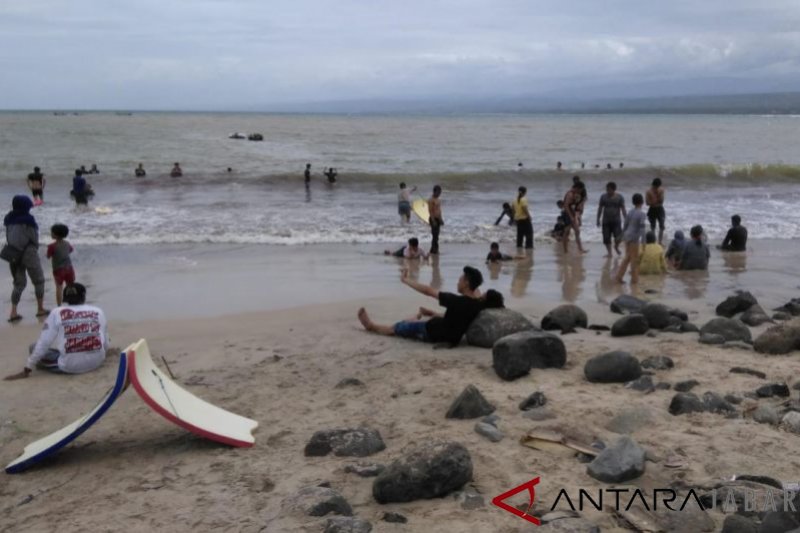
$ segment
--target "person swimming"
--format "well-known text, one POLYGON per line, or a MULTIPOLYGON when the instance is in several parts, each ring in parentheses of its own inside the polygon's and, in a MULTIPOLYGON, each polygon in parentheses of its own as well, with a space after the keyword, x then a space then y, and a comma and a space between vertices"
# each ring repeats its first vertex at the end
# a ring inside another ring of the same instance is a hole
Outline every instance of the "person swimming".
POLYGON ((175 162, 173 167, 170 173, 170 176, 174 178, 177 177, 181 177, 182 175, 182 170, 178 162, 175 162))
POLYGON ((330 184, 332 184, 336 183, 336 177, 338 174, 335 168, 332 167, 327 169, 327 171, 323 174, 327 177, 329 185, 330 184))
POLYGON ((135 170, 135 177, 144 177, 146 176, 146 172, 144 168, 142 163, 139 163, 138 167, 135 170))

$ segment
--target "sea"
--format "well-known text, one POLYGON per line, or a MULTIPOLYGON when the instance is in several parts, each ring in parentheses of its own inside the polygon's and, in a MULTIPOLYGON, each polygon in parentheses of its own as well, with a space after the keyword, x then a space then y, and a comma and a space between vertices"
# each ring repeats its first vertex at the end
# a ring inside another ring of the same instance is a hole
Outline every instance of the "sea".
POLYGON ((71 238, 88 245, 142 245, 207 243, 296 245, 348 243, 402 243, 412 235, 428 240, 428 230, 420 220, 403 226, 396 212, 400 181, 417 188, 415 195, 427 198, 434 185, 441 185, 445 225, 440 236, 443 243, 513 242, 513 231, 505 225, 493 226, 504 202, 513 200, 518 186, 527 186, 537 241, 545 239, 559 212, 555 205, 578 174, 586 184, 589 194, 582 237, 589 243, 601 240, 600 230, 593 224, 595 207, 608 181, 614 181, 628 202, 635 192, 643 193, 656 176, 665 184, 668 234, 701 223, 712 241, 723 237, 732 214, 739 214, 753 239, 794 239, 800 237, 800 116, 680 115, 460 115, 456 116, 304 115, 214 113, 0 112, 0 200, 9 207, 13 194, 27 193, 26 175, 39 165, 46 177, 45 203, 33 211, 42 228, 61 221, 71 228, 71 238), (77 209, 68 196, 75 167, 96 165, 101 173, 87 176, 96 193, 89 210, 77 209), (263 141, 229 139, 234 132, 263 134, 263 141), (338 169, 337 183, 329 185, 323 173, 329 166, 338 169), (307 163, 312 165, 311 187, 304 187, 303 171, 307 163), (174 162, 179 162, 185 174, 179 178, 168 177, 174 162), (146 178, 135 178, 134 169, 141 162, 147 171, 146 178))

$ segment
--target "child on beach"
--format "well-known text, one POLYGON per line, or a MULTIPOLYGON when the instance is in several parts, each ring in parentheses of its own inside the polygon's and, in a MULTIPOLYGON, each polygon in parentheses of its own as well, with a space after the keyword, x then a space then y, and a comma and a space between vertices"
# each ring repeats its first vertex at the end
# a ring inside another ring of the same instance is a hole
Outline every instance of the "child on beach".
POLYGON ((390 255, 397 258, 414 259, 427 259, 429 255, 419 248, 419 242, 417 238, 409 238, 407 247, 406 245, 393 252, 390 250, 385 250, 384 255, 390 255))
POLYGON ((54 280, 56 288, 56 296, 57 306, 61 306, 64 285, 72 285, 75 281, 75 273, 71 262, 70 255, 73 250, 72 246, 66 239, 69 233, 69 228, 63 224, 56 224, 51 227, 51 236, 55 241, 48 245, 46 255, 51 260, 54 280))
POLYGON ((561 210, 553 230, 551 232, 551 237, 557 241, 561 240, 564 234, 565 228, 571 224, 569 216, 564 206, 564 202, 561 200, 557 201, 557 207, 561 210))
POLYGON ((683 231, 678 230, 675 231, 673 240, 669 244, 665 257, 668 262, 672 267, 677 268, 681 258, 684 249, 687 243, 683 231))
POLYGON ((639 274, 644 275, 664 275, 667 271, 667 265, 665 260, 663 247, 656 242, 656 234, 652 231, 646 232, 646 242, 639 259, 639 274))
POLYGON ((486 258, 486 263, 493 263, 505 261, 510 261, 514 259, 514 257, 500 252, 499 245, 497 242, 492 242, 490 245, 490 251, 486 258))
POLYGON ((625 244, 625 256, 619 267, 616 277, 616 282, 622 284, 629 264, 631 268, 631 283, 634 284, 638 283, 639 269, 639 244, 645 241, 646 223, 646 216, 642 209, 645 200, 641 194, 637 193, 632 196, 633 209, 627 214, 623 228, 622 240, 625 244))

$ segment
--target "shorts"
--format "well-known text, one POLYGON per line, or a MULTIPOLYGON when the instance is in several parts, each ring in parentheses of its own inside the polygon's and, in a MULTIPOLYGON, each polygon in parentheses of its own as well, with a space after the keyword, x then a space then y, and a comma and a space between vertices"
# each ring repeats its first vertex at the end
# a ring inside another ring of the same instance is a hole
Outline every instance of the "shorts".
POLYGON ((603 221, 602 226, 603 243, 607 245, 611 244, 611 240, 612 236, 616 242, 620 241, 622 234, 621 220, 617 220, 607 221, 609 222, 603 221))
POLYGON ((57 284, 65 284, 70 285, 75 282, 75 275, 74 270, 72 266, 65 267, 59 268, 53 271, 53 278, 57 284))
POLYGON ((39 188, 39 189, 34 188, 31 192, 32 192, 32 196, 35 198, 43 199, 43 189, 39 188))
POLYGON ((411 212, 411 204, 408 202, 399 202, 398 207, 398 211, 399 215, 404 216, 410 216, 411 212))
POLYGON ((651 206, 648 210, 647 217, 650 223, 651 230, 655 230, 656 223, 658 223, 659 229, 663 230, 665 226, 665 210, 663 206, 651 206))
POLYGON ((402 321, 397 323, 393 327, 395 336, 426 342, 428 340, 427 333, 427 321, 402 321))

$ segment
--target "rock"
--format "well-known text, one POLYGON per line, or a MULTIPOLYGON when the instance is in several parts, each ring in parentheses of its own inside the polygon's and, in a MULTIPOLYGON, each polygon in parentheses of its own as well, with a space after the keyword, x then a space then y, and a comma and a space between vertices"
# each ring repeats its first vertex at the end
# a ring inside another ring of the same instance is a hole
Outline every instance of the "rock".
POLYGON ((638 313, 648 302, 629 295, 620 295, 611 302, 610 307, 611 312, 619 314, 638 313))
POLYGON ((744 367, 737 367, 730 368, 730 373, 745 374, 757 377, 762 379, 766 379, 766 374, 760 371, 759 371, 744 367))
POLYGON ((714 334, 701 334, 699 341, 700 343, 708 345, 721 345, 725 343, 725 339, 722 335, 714 334))
POLYGON ((782 425, 789 431, 796 434, 800 434, 800 412, 794 411, 790 411, 784 415, 781 421, 782 425))
POLYGON ((722 528, 721 533, 758 533, 758 525, 751 519, 739 514, 731 514, 726 516, 722 528))
POLYGON ((645 359, 641 362, 641 367, 654 370, 666 370, 674 368, 674 363, 671 358, 666 356, 659 355, 657 356, 652 356, 645 359))
POLYGON ((567 356, 565 345, 559 337, 550 333, 529 331, 514 334, 503 338, 496 342, 492 349, 493 367, 497 375, 503 380, 512 380, 525 375, 533 368, 561 368, 565 365, 567 356))
POLYGON ((635 380, 625 383, 625 388, 640 391, 647 392, 651 392, 655 390, 655 389, 651 376, 642 376, 635 380))
POLYGON ((717 306, 716 311, 717 316, 731 318, 735 315, 746 311, 758 303, 755 297, 750 292, 744 291, 737 291, 735 295, 728 298, 717 306))
POLYGON ((799 390, 800 392, 800 381, 799 381, 795 383, 792 388, 794 390, 799 390))
POLYGON ((695 325, 691 323, 687 322, 683 322, 681 325, 681 332, 684 333, 699 333, 700 329, 695 325))
POLYGON ((771 384, 763 385, 756 390, 756 395, 761 398, 767 398, 776 396, 781 397, 790 397, 790 392, 789 387, 784 383, 773 383, 771 384))
POLYGON ((668 412, 674 416, 696 412, 701 412, 705 411, 705 405, 694 393, 679 393, 672 397, 668 410, 668 412))
POLYGON ((559 330, 563 333, 574 331, 577 328, 586 328, 588 324, 588 318, 586 313, 578 306, 571 304, 564 304, 555 308, 545 315, 541 322, 541 328, 546 331, 551 330, 559 330))
POLYGON ((499 339, 515 333, 539 329, 521 313, 505 308, 499 309, 487 309, 482 311, 472 322, 466 332, 466 337, 468 344, 485 348, 491 348, 499 339))
POLYGON ((485 502, 483 496, 472 488, 468 488, 455 494, 455 499, 460 502, 462 510, 473 510, 485 507, 485 502))
POLYGON ((696 380, 692 379, 688 380, 679 382, 674 385, 674 390, 678 392, 688 392, 700 383, 696 380))
POLYGON ((787 354, 795 350, 800 350, 800 319, 793 319, 795 320, 771 327, 760 335, 759 335, 754 344, 754 349, 760 353, 779 355, 780 354, 787 354))
POLYGON ((470 455, 466 448, 459 443, 447 441, 429 441, 391 464, 375 479, 373 486, 373 496, 378 503, 404 502, 441 497, 459 489, 472 479, 472 463, 470 455))
POLYGON ((525 418, 535 421, 542 421, 546 420, 555 419, 556 415, 554 414, 548 409, 544 407, 529 410, 524 412, 522 416, 525 418))
POLYGON ((376 477, 385 467, 384 465, 375 463, 360 463, 356 464, 345 465, 344 473, 354 473, 361 477, 376 477))
POLYGON ((537 391, 528 396, 528 397, 519 404, 519 410, 526 411, 534 408, 538 408, 543 406, 547 404, 547 399, 545 395, 541 392, 537 391))
POLYGON ((630 434, 647 427, 652 424, 654 417, 654 413, 649 407, 643 406, 637 406, 624 409, 617 413, 605 427, 609 431, 620 434, 630 434))
POLYGON ((762 518, 759 533, 790 533, 794 530, 800 527, 800 522, 796 514, 786 511, 770 511, 762 518))
POLYGON ((649 329, 649 325, 647 319, 641 314, 627 314, 613 323, 611 330, 611 335, 615 337, 638 335, 644 335, 649 329))
POLYGON ((378 431, 368 428, 357 428, 353 429, 342 429, 324 430, 315 432, 305 448, 305 456, 325 456, 332 452, 337 456, 362 457, 372 455, 385 449, 385 445, 378 431))
POLYGON ((350 377, 349 378, 345 378, 340 381, 335 387, 336 389, 340 389, 348 387, 365 387, 365 384, 360 380, 356 378, 350 377))
POLYGON ((734 394, 728 394, 724 396, 724 399, 728 402, 733 405, 738 405, 742 403, 743 399, 742 397, 734 394))
POLYGON ((769 317, 761 306, 756 304, 743 313, 740 320, 747 325, 752 327, 756 327, 769 322, 773 320, 769 317))
POLYGON ((713 413, 728 414, 737 412, 736 411, 735 407, 725 400, 723 397, 716 393, 708 391, 709 392, 704 393, 702 400, 706 410, 713 413))
MULTIPOLYGON (((671 319, 674 318, 672 310, 663 304, 655 303, 649 303, 641 308, 640 312, 646 319, 650 328, 661 330, 673 323, 671 319)), ((682 322, 678 317, 678 323, 682 322)))
POLYGON ((620 483, 634 479, 642 475, 645 470, 645 450, 629 437, 623 436, 613 445, 602 451, 587 467, 587 473, 595 479, 608 483, 620 483))
POLYGON ((690 319, 689 318, 687 313, 681 310, 672 308, 671 310, 670 308, 670 314, 681 322, 686 322, 690 319))
POLYGON ((782 312, 786 313, 792 316, 800 316, 800 298, 794 298, 782 306, 775 309, 775 311, 782 312))
POLYGON ((324 516, 330 513, 346 516, 352 516, 353 513, 350 505, 339 492, 329 487, 309 486, 301 489, 293 495, 285 499, 282 504, 283 508, 295 513, 311 516, 324 516))
POLYGON ((370 522, 356 517, 334 517, 327 520, 324 533, 370 533, 372 530, 372 526, 370 522))
POLYGON ((477 422, 474 428, 477 433, 487 438, 492 442, 498 442, 504 438, 505 434, 494 425, 484 422, 477 422))
POLYGON ((497 423, 500 419, 500 418, 497 414, 493 413, 493 414, 488 415, 481 420, 481 422, 482 422, 492 425, 496 427, 497 423))
POLYGON ((775 321, 786 321, 791 319, 793 316, 789 313, 781 311, 776 311, 778 312, 773 313, 772 318, 775 321))
POLYGON ((605 325, 595 324, 590 324, 587 329, 592 330, 598 332, 606 331, 610 331, 610 327, 609 327, 605 325))
POLYGON ((670 383, 666 382, 660 382, 655 385, 655 389, 658 390, 668 390, 672 387, 670 383))
POLYGON ((776 409, 769 405, 760 405, 753 413, 752 417, 757 422, 766 424, 777 425, 780 423, 780 416, 776 409))
POLYGON ((713 334, 720 335, 724 338, 726 342, 735 341, 743 341, 747 343, 752 343, 752 338, 750 330, 739 320, 728 318, 715 318, 704 325, 700 330, 701 334, 713 334))
POLYGON ((495 407, 487 401, 475 386, 470 384, 461 393, 454 401, 446 414, 446 418, 451 419, 472 419, 487 415, 494 411, 495 407))
POLYGON ((621 351, 614 351, 593 357, 586 362, 584 369, 584 373, 588 381, 595 383, 622 383, 634 380, 641 376, 642 372, 641 366, 638 360, 629 353, 621 351))
POLYGON ((408 520, 405 516, 398 513, 391 512, 387 512, 383 514, 382 520, 389 523, 401 523, 403 524, 408 522, 408 520))
POLYGON ((683 333, 681 326, 681 324, 670 324, 670 325, 662 329, 661 331, 665 333, 679 333, 677 334, 683 333))

